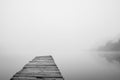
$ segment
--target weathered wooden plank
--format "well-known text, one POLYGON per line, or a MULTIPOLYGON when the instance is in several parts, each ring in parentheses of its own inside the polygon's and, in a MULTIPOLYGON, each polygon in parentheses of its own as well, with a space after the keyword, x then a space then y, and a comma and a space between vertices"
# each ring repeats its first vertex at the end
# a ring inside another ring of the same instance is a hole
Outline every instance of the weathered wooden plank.
MULTIPOLYGON (((14 77, 10 80, 37 80, 37 78, 35 77, 14 77)), ((41 78, 41 80, 42 80, 42 79, 41 78)))
POLYGON ((45 63, 43 62, 50 63, 56 63, 52 60, 34 60, 36 61, 31 61, 28 63, 45 63))
POLYGON ((48 78, 36 77, 15 77, 10 80, 63 80, 63 78, 48 78))
POLYGON ((45 65, 41 64, 33 64, 35 65, 31 64, 27 64, 23 67, 34 67, 47 66, 56 66, 56 64, 43 64, 45 65))
POLYGON ((59 68, 55 65, 47 65, 49 66, 44 65, 40 66, 34 65, 30 65, 28 66, 26 65, 22 68, 26 69, 24 68, 59 68))
POLYGON ((58 77, 62 77, 60 73, 51 72, 49 73, 24 73, 20 74, 18 73, 13 77, 45 77, 43 78, 49 77, 53 77, 51 78, 58 77))
POLYGON ((41 61, 37 62, 31 62, 27 64, 33 64, 31 65, 37 64, 35 65, 40 64, 56 64, 54 62, 46 61, 47 62, 41 61))
POLYGON ((47 67, 49 68, 45 67, 34 68, 36 67, 32 68, 26 68, 20 71, 21 72, 36 72, 34 71, 39 72, 43 71, 41 72, 45 71, 43 72, 48 71, 58 71, 59 72, 58 68, 56 67, 47 67))
POLYGON ((59 73, 59 71, 57 70, 52 70, 54 71, 50 70, 41 70, 37 69, 39 70, 35 69, 37 70, 26 70, 20 71, 17 73, 22 73, 20 74, 27 73, 35 73, 33 74, 38 73, 36 74, 40 73, 38 74, 43 73, 45 74, 46 72, 46 74, 55 73, 59 73))
POLYGON ((56 64, 27 64, 24 66, 56 66, 56 64))

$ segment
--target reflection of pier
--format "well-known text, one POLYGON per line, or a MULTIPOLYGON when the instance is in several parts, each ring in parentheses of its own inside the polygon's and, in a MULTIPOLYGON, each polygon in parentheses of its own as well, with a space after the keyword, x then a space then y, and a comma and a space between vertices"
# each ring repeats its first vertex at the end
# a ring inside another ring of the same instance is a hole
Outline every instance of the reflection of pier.
POLYGON ((31 61, 23 67, 23 69, 15 74, 11 79, 12 80, 64 80, 60 72, 53 59, 52 56, 38 56, 36 57, 31 61))

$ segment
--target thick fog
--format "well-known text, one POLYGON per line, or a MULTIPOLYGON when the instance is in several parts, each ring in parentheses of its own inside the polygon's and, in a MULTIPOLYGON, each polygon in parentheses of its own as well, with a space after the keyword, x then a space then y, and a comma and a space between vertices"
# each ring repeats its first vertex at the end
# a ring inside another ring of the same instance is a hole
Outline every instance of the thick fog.
MULTIPOLYGON (((120 18, 120 0, 0 0, 0 65, 1 63, 0 70, 0 80, 8 80, 27 63, 31 60, 36 56, 47 55, 52 55, 62 74, 66 80, 120 80, 120 66, 119 61, 116 61, 116 57, 114 58, 112 57, 112 62, 109 61, 103 53, 108 53, 108 51, 112 54, 113 50, 111 47, 108 49, 106 43, 116 38, 119 42, 120 28, 120 22, 119 24, 120 18), (89 51, 91 50, 97 50, 95 51, 89 51)), ((114 51, 115 53, 117 49, 117 54, 119 54, 119 47, 118 45, 114 51)), ((112 55, 113 57, 117 55, 112 55)), ((110 58, 111 61, 111 56, 110 58)))

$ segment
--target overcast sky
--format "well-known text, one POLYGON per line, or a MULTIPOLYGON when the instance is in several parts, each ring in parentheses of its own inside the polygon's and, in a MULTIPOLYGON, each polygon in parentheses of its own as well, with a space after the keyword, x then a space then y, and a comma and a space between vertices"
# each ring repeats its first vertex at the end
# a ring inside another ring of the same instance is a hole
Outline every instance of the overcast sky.
MULTIPOLYGON (((92 58, 88 58, 88 56, 83 56, 83 54, 81 54, 81 50, 88 50, 92 48, 95 48, 101 45, 103 45, 108 41, 113 39, 120 35, 120 4, 119 6, 120 2, 119 0, 0 0, 0 63, 2 64, 1 69, 3 73, 0 74, 0 79, 4 80, 8 79, 11 76, 25 64, 30 60, 36 56, 39 55, 53 55, 58 63, 58 64, 63 70, 67 71, 71 69, 71 70, 75 68, 74 66, 70 67, 71 68, 67 70, 67 66, 64 65, 68 63, 69 59, 74 62, 80 61, 78 57, 78 56, 82 56, 84 57, 83 62, 79 63, 79 65, 83 63, 87 65, 89 61, 94 62, 92 58), (88 62, 84 63, 84 59, 88 59, 88 62), (64 69, 62 67, 65 66, 64 69), (7 77, 4 76, 7 75, 7 77)), ((67 72, 63 72, 63 74, 67 74, 67 72)), ((73 74, 77 74, 74 71, 73 74)), ((73 64, 68 64, 71 65, 73 64)))

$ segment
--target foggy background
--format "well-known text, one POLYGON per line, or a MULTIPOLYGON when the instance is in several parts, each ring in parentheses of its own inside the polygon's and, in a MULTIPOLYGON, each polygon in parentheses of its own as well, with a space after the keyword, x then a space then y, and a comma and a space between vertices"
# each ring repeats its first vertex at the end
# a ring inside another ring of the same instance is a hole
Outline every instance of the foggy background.
POLYGON ((120 37, 120 22, 119 24, 120 18, 120 0, 0 0, 0 80, 8 80, 27 63, 31 60, 36 56, 48 55, 52 55, 62 74, 65 80, 120 80, 120 70, 119 57, 116 57, 116 55, 119 55, 120 47, 119 41, 120 37))

